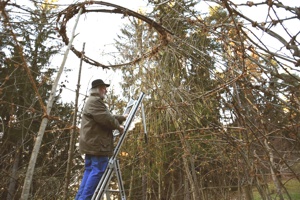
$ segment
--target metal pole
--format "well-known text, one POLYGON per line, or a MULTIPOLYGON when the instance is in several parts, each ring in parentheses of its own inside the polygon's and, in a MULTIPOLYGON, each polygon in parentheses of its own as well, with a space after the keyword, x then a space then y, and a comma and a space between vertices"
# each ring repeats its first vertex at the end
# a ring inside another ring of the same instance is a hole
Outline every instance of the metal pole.
POLYGON ((144 130, 144 134, 145 142, 146 144, 148 140, 146 139, 148 139, 147 136, 146 122, 145 117, 144 107, 143 102, 141 106, 142 112, 142 118, 144 130))

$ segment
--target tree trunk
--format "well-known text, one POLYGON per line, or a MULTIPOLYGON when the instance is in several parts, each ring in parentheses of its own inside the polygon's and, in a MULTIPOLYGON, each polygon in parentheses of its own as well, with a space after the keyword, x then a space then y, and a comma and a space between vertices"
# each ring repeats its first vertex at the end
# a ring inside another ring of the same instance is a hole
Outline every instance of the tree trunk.
POLYGON ((189 184, 188 178, 184 178, 184 200, 190 200, 191 199, 190 195, 189 184))
POLYGON ((161 196, 162 198, 162 193, 161 195, 162 191, 162 185, 161 174, 161 170, 159 167, 158 172, 158 199, 162 199, 161 196))
POLYGON ((132 195, 133 186, 134 178, 134 169, 135 171, 134 165, 132 165, 131 174, 129 187, 128 198, 129 200, 133 198, 131 197, 132 195))
POLYGON ((176 180, 175 176, 174 178, 174 173, 172 173, 170 174, 171 178, 170 176, 171 185, 171 189, 170 200, 172 200, 176 199, 175 196, 175 182, 180 180, 176 180))
MULTIPOLYGON (((143 200, 147 200, 148 199, 147 196, 147 178, 146 174, 142 174, 142 190, 143 200)), ((144 167, 144 172, 145 170, 145 165, 144 167)))
POLYGON ((251 185, 247 185, 249 184, 245 185, 242 187, 244 195, 245 195, 245 200, 252 200, 253 198, 251 185))
POLYGON ((273 181, 277 192, 278 197, 279 195, 280 200, 284 200, 282 193, 282 188, 280 182, 278 178, 278 175, 276 174, 274 168, 275 170, 274 156, 272 151, 268 144, 267 140, 265 138, 264 142, 267 150, 269 154, 270 163, 270 167, 271 175, 273 181))
MULTIPOLYGON (((193 159, 191 153, 190 148, 186 140, 185 140, 183 132, 182 131, 178 134, 179 136, 183 151, 182 158, 184 169, 186 175, 189 182, 190 190, 192 195, 191 199, 196 200, 200 199, 199 190, 197 178, 193 176, 194 171, 195 173, 194 169, 190 169, 194 166, 193 161, 193 159)), ((173 119, 173 122, 177 130, 181 130, 180 125, 178 124, 178 120, 177 118, 176 120, 174 115, 172 115, 173 119)))
POLYGON ((182 133, 179 133, 179 135, 183 150, 184 153, 182 157, 185 173, 189 182, 191 190, 193 200, 197 200, 200 196, 199 195, 197 184, 197 180, 193 179, 193 175, 191 171, 192 171, 189 166, 188 156, 189 157, 191 156, 190 153, 190 152, 187 146, 182 133))
POLYGON ((14 163, 12 169, 11 175, 9 183, 8 191, 7 200, 11 200, 14 199, 14 195, 16 190, 17 177, 17 173, 19 166, 21 150, 19 149, 17 149, 15 156, 14 163))

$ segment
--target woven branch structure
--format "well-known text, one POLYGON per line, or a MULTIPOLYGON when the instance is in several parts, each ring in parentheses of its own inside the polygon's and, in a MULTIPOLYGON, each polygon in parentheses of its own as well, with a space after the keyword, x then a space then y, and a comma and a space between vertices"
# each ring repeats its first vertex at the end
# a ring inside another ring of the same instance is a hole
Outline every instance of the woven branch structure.
POLYGON ((160 43, 152 48, 150 51, 142 53, 141 55, 126 63, 110 65, 105 65, 87 56, 83 52, 79 51, 73 46, 71 47, 71 51, 75 53, 78 58, 83 58, 83 61, 94 66, 105 68, 114 68, 134 64, 146 58, 148 58, 156 54, 160 48, 167 45, 170 37, 174 34, 162 26, 158 23, 151 19, 143 15, 121 6, 101 1, 90 1, 74 4, 72 4, 58 14, 57 22, 56 24, 56 28, 64 43, 67 45, 69 44, 69 39, 66 32, 67 30, 67 23, 79 12, 80 8, 84 8, 82 14, 87 13, 103 13, 122 14, 127 17, 129 16, 137 18, 141 20, 149 25, 149 27, 154 28, 160 36, 160 43), (107 6, 109 9, 87 9, 92 5, 98 5, 107 6))

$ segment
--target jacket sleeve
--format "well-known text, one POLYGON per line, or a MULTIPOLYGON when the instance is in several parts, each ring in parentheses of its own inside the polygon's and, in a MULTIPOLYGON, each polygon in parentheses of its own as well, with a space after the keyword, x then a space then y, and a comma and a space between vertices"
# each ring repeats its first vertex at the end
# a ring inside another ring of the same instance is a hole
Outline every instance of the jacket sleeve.
POLYGON ((104 103, 104 102, 99 99, 98 100, 91 102, 89 108, 87 112, 92 116, 95 122, 100 124, 107 128, 114 130, 115 129, 119 129, 120 124, 118 120, 111 114, 104 103))
POLYGON ((115 115, 113 116, 117 119, 120 124, 122 123, 127 119, 122 115, 115 115))

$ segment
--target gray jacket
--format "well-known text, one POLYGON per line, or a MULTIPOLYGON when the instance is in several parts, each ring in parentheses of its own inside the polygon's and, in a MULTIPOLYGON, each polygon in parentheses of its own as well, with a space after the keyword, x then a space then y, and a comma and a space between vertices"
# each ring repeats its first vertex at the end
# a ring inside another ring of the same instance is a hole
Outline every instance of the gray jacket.
POLYGON ((120 125, 126 118, 120 115, 112 115, 103 101, 98 95, 91 95, 88 99, 84 108, 82 115, 79 143, 79 150, 81 154, 85 154, 107 156, 112 156, 114 148, 113 143, 113 130, 118 129, 120 125))

